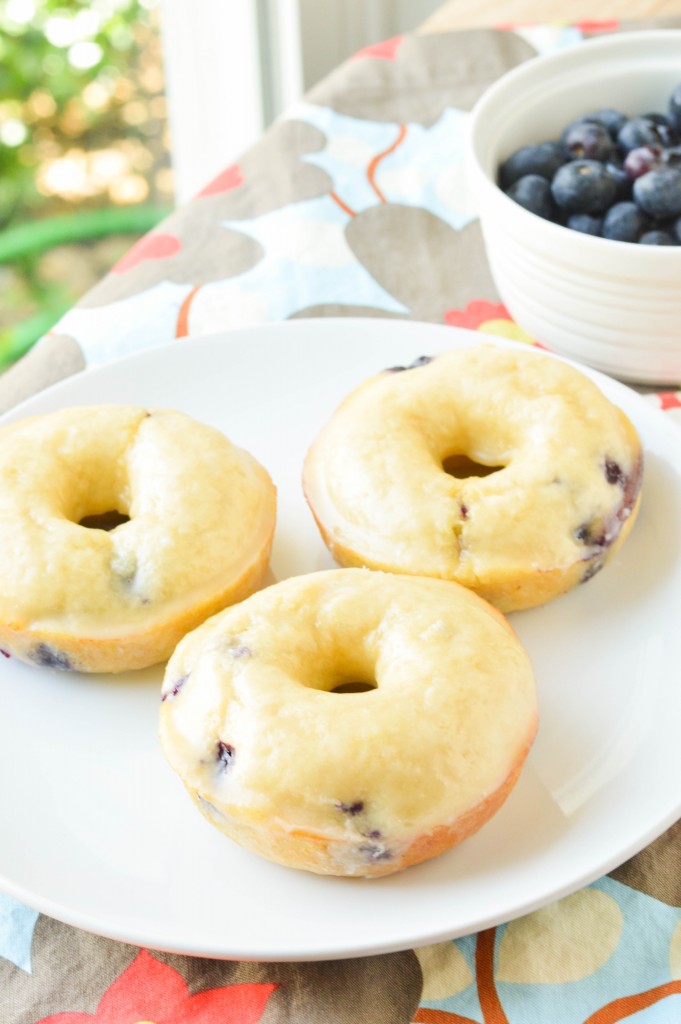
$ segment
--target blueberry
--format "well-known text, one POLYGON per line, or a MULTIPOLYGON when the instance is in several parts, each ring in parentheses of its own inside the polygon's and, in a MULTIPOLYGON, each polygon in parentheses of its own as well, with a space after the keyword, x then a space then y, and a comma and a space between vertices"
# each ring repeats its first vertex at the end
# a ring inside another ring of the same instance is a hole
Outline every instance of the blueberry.
POLYGON ((632 181, 646 173, 661 166, 663 157, 664 150, 659 146, 643 146, 630 150, 626 156, 624 163, 624 168, 628 176, 632 181))
POLYGON ((619 503, 606 517, 582 523, 575 531, 573 535, 576 541, 585 545, 587 550, 582 560, 589 563, 583 578, 583 582, 592 577, 602 566, 604 553, 616 540, 620 534, 623 523, 629 518, 636 503, 641 484, 643 465, 642 458, 632 467, 631 473, 627 475, 616 460, 608 457, 604 460, 603 469, 606 480, 613 486, 618 486, 620 493, 619 503))
POLYGON ((662 161, 665 165, 678 168, 681 167, 681 146, 676 145, 663 150, 662 161))
POLYGON ((608 131, 603 125, 593 121, 584 120, 570 125, 563 134, 562 141, 564 148, 569 159, 582 158, 606 161, 614 155, 615 149, 612 139, 608 131))
POLYGON ((610 134, 612 139, 616 141, 618 133, 626 121, 626 116, 614 108, 602 108, 585 116, 585 120, 596 122, 603 125, 607 129, 610 134))
POLYGON ((617 139, 620 147, 626 152, 639 147, 649 145, 660 146, 664 144, 663 136, 658 125, 648 117, 639 117, 627 120, 618 133, 617 139))
POLYGON ((556 142, 544 142, 537 144, 524 146, 514 152, 500 167, 499 180, 501 187, 505 191, 520 178, 530 174, 535 174, 545 178, 550 181, 556 171, 565 161, 565 155, 560 144, 556 142))
MULTIPOLYGON (((531 212, 581 233, 617 240, 654 245, 681 245, 681 85, 680 81, 671 93, 667 113, 655 111, 632 117, 610 106, 597 109, 576 118, 563 129, 560 139, 525 145, 514 151, 499 168, 499 184, 509 197, 531 212)), ((466 519, 468 508, 461 514, 466 519)))
POLYGON ((608 161, 605 165, 607 171, 609 175, 614 181, 616 188, 614 199, 616 203, 630 198, 632 183, 623 165, 614 161, 608 161))
POLYGON ((583 213, 596 214, 604 212, 615 198, 616 185, 602 163, 592 160, 575 160, 559 168, 551 184, 551 191, 556 204, 567 213, 583 213))
POLYGON ((349 803, 338 801, 335 805, 341 812, 353 816, 361 813, 364 809, 364 803, 360 800, 349 803))
POLYGON ((385 372, 400 372, 426 365, 431 362, 434 357, 424 355, 416 358, 412 363, 402 367, 401 365, 391 367, 385 372))
POLYGON ((50 667, 62 670, 70 670, 74 667, 65 653, 50 645, 41 642, 29 655, 32 661, 41 666, 50 667))
POLYGON ((656 218, 669 218, 681 215, 681 171, 671 167, 667 167, 651 171, 636 179, 633 188, 634 200, 645 212, 656 218))
POLYGON ((648 217, 643 213, 635 203, 626 201, 614 204, 604 215, 602 233, 603 237, 613 240, 635 243, 650 224, 648 217))
POLYGON ((181 677, 176 681, 171 689, 167 690, 162 694, 161 699, 162 702, 175 699, 186 683, 189 677, 189 672, 181 677))
POLYGON ((358 848, 359 851, 368 862, 376 862, 392 859, 392 854, 382 844, 374 843, 361 843, 358 848))
POLYGON ((586 234, 597 236, 601 235, 602 223, 602 218, 587 214, 578 213, 570 215, 565 225, 573 230, 586 234))
POLYGON ((589 523, 583 523, 574 533, 574 538, 592 550, 592 553, 587 557, 592 557, 593 549, 597 549, 601 551, 606 548, 611 544, 614 537, 608 537, 607 532, 595 524, 589 523))
POLYGON ((230 653, 233 659, 249 658, 252 657, 252 650, 246 645, 241 644, 230 648, 230 653))
POLYGON ((669 148, 678 144, 679 142, 679 133, 669 124, 664 126, 660 125, 659 128, 663 146, 669 148))
POLYGON ((614 460, 606 457, 604 466, 605 476, 608 483, 613 485, 618 484, 624 486, 626 482, 626 477, 620 465, 614 460))
POLYGON ((574 537, 579 542, 590 546, 592 543, 592 533, 590 524, 584 523, 574 531, 574 537))
POLYGON ((596 575, 603 567, 605 563, 602 557, 596 559, 589 564, 582 575, 581 582, 586 583, 596 575))
POLYGON ((233 746, 220 740, 217 744, 216 758, 220 768, 224 771, 228 770, 233 765, 235 757, 235 750, 233 746))
POLYGON ((673 126, 665 115, 658 113, 648 113, 642 116, 653 122, 657 128, 661 138, 662 145, 666 147, 673 145, 678 141, 677 133, 673 126))
POLYGON ((641 235, 639 239, 639 244, 652 245, 658 245, 673 246, 678 244, 674 237, 666 231, 660 230, 652 230, 641 235))
POLYGON ((681 134, 681 82, 674 89, 671 94, 668 107, 668 118, 671 125, 676 132, 681 134))
POLYGON ((547 220, 553 219, 555 210, 552 198, 551 185, 545 178, 535 174, 530 174, 521 178, 512 185, 506 193, 509 197, 529 211, 547 220))

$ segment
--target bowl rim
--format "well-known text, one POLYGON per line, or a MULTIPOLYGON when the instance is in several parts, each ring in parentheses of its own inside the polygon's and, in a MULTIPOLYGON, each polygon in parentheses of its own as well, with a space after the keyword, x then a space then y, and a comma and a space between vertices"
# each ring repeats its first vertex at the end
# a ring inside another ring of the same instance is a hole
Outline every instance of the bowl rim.
POLYGON ((565 226, 542 218, 521 206, 505 194, 489 171, 484 167, 479 155, 479 135, 489 111, 494 108, 509 86, 541 76, 548 67, 553 73, 552 78, 582 62, 584 53, 599 54, 637 49, 644 44, 658 44, 663 42, 672 49, 677 45, 679 57, 679 79, 681 83, 681 28, 671 28, 620 32, 582 40, 563 49, 546 54, 538 54, 511 68, 492 83, 477 100, 469 114, 466 139, 467 161, 476 192, 486 194, 509 217, 516 220, 519 226, 530 223, 546 233, 547 240, 553 239, 557 245, 569 236, 572 244, 593 247, 604 254, 609 250, 621 257, 624 252, 635 258, 638 252, 649 266, 654 260, 667 265, 681 259, 681 246, 640 246, 631 243, 573 231, 565 226))

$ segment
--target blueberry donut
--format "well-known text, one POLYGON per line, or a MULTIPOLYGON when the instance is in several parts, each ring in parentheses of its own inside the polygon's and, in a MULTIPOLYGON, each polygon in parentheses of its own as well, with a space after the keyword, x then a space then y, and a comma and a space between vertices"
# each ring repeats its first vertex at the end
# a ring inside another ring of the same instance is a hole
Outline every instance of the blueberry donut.
POLYGON ((339 564, 454 580, 476 592, 504 612, 540 605, 592 577, 618 549, 632 528, 639 506, 643 462, 640 441, 630 421, 591 380, 569 364, 538 351, 481 345, 421 358, 409 367, 392 367, 362 384, 345 400, 318 435, 308 453, 302 474, 305 494, 325 542, 339 564))
POLYGON ((0 578, 0 649, 29 663, 87 672, 115 672, 144 667, 167 659, 180 638, 210 615, 251 593, 261 582, 267 567, 275 521, 275 490, 268 474, 251 455, 231 444, 221 433, 177 411, 119 406, 74 407, 10 424, 0 431, 0 547, 3 551, 0 578))
POLYGON ((222 612, 183 639, 168 663, 162 693, 159 735, 165 756, 206 818, 240 845, 281 864, 322 874, 365 877, 390 874, 444 852, 479 829, 500 808, 517 779, 536 733, 537 715, 533 673, 525 651, 502 614, 468 590, 446 581, 340 568, 287 579, 222 612))

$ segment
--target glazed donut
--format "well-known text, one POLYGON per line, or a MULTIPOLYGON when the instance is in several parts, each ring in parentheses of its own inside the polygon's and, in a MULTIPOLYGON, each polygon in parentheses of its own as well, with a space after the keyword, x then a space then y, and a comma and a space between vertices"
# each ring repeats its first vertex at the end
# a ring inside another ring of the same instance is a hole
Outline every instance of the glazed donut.
POLYGON ((481 345, 420 358, 410 367, 395 367, 369 379, 348 396, 315 439, 305 461, 302 487, 326 544, 339 564, 436 577, 459 582, 506 612, 542 604, 592 577, 621 544, 632 528, 639 506, 642 477, 642 447, 631 423, 591 380, 567 363, 538 351, 481 345))
POLYGON ((477 831, 501 806, 517 779, 536 732, 537 714, 533 674, 526 652, 502 615, 471 592, 451 582, 353 569, 338 569, 289 578, 220 613, 182 640, 167 666, 162 693, 159 735, 165 756, 207 819, 239 844, 281 864, 322 874, 370 876, 386 875, 438 855, 477 831))
POLYGON ((115 672, 144 667, 167 659, 180 638, 213 613, 251 593, 260 584, 267 567, 275 520, 275 489, 266 471, 247 453, 235 447, 223 435, 177 411, 112 405, 72 408, 12 423, 0 430, 0 543, 3 553, 0 580, 0 648, 29 663, 87 672, 115 672))

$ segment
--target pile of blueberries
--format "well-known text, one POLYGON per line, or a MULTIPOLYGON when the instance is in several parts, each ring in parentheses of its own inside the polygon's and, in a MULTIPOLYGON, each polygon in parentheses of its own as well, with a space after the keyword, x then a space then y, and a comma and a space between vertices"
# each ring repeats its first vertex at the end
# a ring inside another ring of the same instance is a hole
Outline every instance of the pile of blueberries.
POLYGON ((680 82, 670 96, 667 114, 655 113, 630 118, 612 108, 604 108, 582 116, 565 127, 559 140, 523 146, 512 154, 499 168, 499 184, 506 194, 531 212, 579 232, 625 242, 653 245, 681 245, 681 86, 680 82))

